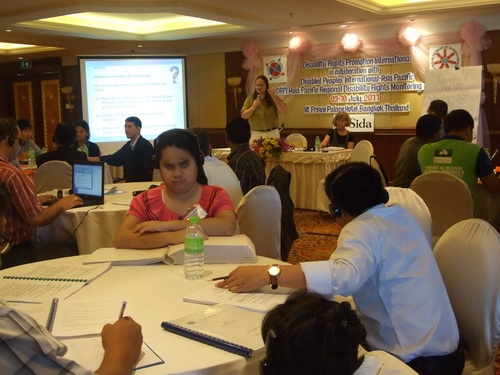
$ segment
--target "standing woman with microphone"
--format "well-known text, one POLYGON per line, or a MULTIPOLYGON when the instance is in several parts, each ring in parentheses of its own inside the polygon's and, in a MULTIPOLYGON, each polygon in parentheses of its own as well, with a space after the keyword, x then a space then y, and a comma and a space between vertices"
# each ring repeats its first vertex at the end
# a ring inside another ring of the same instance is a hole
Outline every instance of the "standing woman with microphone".
POLYGON ((280 138, 279 127, 279 118, 278 113, 286 113, 287 107, 285 103, 276 95, 274 91, 269 90, 269 80, 263 75, 256 77, 255 88, 255 92, 251 95, 247 97, 241 110, 241 117, 248 120, 251 126, 251 140, 261 137, 264 138, 280 138))

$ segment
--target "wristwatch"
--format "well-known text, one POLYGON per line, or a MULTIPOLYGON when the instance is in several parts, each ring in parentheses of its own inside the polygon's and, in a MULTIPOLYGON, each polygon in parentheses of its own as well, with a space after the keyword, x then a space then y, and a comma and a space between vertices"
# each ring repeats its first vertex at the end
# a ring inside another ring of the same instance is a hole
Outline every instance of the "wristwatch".
POLYGON ((278 285, 278 279, 280 275, 281 272, 280 267, 278 264, 273 264, 268 268, 268 272, 270 280, 270 284, 272 288, 273 289, 277 289, 278 285))

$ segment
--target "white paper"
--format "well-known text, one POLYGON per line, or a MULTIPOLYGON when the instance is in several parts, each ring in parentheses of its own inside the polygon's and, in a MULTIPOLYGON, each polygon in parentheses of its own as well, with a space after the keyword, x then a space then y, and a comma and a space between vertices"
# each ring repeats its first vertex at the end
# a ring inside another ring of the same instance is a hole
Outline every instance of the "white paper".
POLYGON ((225 288, 219 288, 212 285, 195 291, 183 297, 184 301, 188 302, 212 305, 222 303, 232 305, 259 312, 268 312, 277 305, 285 302, 285 301, 293 289, 281 287, 274 290, 269 286, 262 288, 257 292, 247 293, 233 293, 225 288))
MULTIPOLYGON (((64 357, 73 360, 87 369, 94 371, 100 366, 104 353, 101 341, 101 337, 80 338, 69 340, 62 340, 68 349, 64 357)), ((136 364, 134 370, 155 365, 165 363, 147 344, 143 342, 140 359, 136 364)))

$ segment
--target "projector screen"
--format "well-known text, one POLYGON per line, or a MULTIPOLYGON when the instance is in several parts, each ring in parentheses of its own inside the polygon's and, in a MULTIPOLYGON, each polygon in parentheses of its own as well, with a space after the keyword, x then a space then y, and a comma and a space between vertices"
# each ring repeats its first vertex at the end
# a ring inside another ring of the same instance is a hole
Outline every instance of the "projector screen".
POLYGON ((142 123, 141 135, 152 142, 163 131, 175 128, 186 128, 187 122, 186 80, 185 70, 186 58, 181 56, 129 56, 115 56, 111 57, 93 56, 80 56, 79 61, 82 95, 83 119, 89 123, 91 135, 90 140, 98 144, 103 155, 115 152, 127 141, 124 130, 124 124, 127 117, 134 116, 138 117, 142 123))

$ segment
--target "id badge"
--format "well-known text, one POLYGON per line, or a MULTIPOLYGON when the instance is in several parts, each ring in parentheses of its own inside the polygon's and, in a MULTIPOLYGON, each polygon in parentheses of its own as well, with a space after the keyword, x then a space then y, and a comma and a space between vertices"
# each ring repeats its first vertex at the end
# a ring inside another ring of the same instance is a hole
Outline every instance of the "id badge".
POLYGON ((188 212, 184 217, 183 219, 185 220, 189 220, 189 218, 193 216, 197 216, 201 219, 205 218, 207 215, 206 211, 198 204, 195 204, 195 205, 191 207, 188 211, 188 212))

